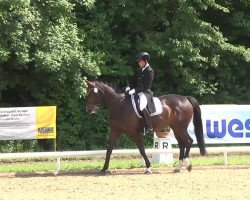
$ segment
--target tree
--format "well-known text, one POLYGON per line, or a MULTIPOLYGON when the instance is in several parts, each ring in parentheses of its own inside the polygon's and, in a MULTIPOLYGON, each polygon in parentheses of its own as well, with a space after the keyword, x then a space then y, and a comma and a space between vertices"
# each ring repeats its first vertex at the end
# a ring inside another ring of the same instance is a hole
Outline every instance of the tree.
POLYGON ((25 106, 56 105, 58 108, 58 125, 59 139, 68 139, 59 135, 65 135, 74 133, 76 137, 80 134, 78 125, 81 120, 80 106, 81 100, 85 93, 86 87, 82 73, 96 76, 101 73, 98 67, 98 59, 94 57, 93 53, 83 47, 84 38, 79 36, 79 30, 75 22, 76 20, 73 11, 75 5, 67 1, 56 1, 52 0, 48 1, 33 0, 11 1, 0 1, 0 33, 1 37, 0 42, 0 82, 1 106, 25 106))
POLYGON ((222 32, 226 42, 223 46, 223 50, 220 55, 220 68, 216 71, 214 77, 218 80, 217 93, 215 97, 215 103, 249 103, 250 95, 248 87, 250 84, 249 79, 245 77, 250 71, 250 48, 249 50, 250 44, 250 16, 249 12, 250 8, 250 4, 248 0, 234 1, 236 0, 231 0, 229 1, 218 1, 220 5, 227 7, 228 11, 224 12, 210 8, 202 12, 202 17, 215 26, 222 32))
MULTIPOLYGON (((99 79, 113 84, 122 89, 132 81, 133 73, 137 68, 136 55, 141 51, 146 51, 150 53, 152 58, 151 63, 156 73, 154 91, 157 96, 169 93, 175 93, 195 96, 202 103, 248 103, 250 99, 250 93, 248 89, 250 81, 246 76, 249 72, 250 55, 249 44, 250 38, 249 19, 249 0, 230 0, 222 1, 208 0, 145 0, 141 1, 127 0, 116 1, 110 0, 48 0, 44 1, 38 0, 2 0, 0 4, 0 106, 23 106, 56 105, 58 109, 58 143, 60 149, 82 149, 103 148, 107 141, 108 124, 106 111, 101 108, 99 116, 94 117, 88 115, 85 111, 86 99, 82 98, 86 95, 85 77, 91 80, 99 79)), ((127 141, 121 144, 130 145, 127 141)))

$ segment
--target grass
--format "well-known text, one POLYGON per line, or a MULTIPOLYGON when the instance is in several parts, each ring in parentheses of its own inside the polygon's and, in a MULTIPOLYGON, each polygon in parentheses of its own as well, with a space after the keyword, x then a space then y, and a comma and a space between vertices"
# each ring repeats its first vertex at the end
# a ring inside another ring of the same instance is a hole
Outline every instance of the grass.
POLYGON ((21 164, 1 164, 0 167, 0 172, 26 172, 43 171, 50 171, 55 170, 56 166, 55 163, 25 163, 21 164))
MULTIPOLYGON (((28 172, 49 171, 55 171, 56 167, 56 160, 26 160, 28 159, 20 161, 12 160, 8 161, 0 162, 0 172, 28 172)), ((65 171, 84 170, 100 170, 103 166, 104 162, 104 158, 98 159, 97 160, 93 159, 84 159, 65 159, 61 161, 61 170, 65 171)), ((110 169, 121 169, 144 168, 142 161, 140 157, 136 158, 129 158, 111 159, 110 165, 110 169)), ((196 157, 192 158, 192 162, 193 166, 207 166, 220 165, 224 165, 224 160, 222 156, 212 156, 208 157, 196 157)), ((228 157, 228 165, 250 165, 250 155, 235 155, 228 157)), ((170 164, 152 164, 152 168, 165 167, 174 167, 177 163, 175 159, 175 162, 170 164)))

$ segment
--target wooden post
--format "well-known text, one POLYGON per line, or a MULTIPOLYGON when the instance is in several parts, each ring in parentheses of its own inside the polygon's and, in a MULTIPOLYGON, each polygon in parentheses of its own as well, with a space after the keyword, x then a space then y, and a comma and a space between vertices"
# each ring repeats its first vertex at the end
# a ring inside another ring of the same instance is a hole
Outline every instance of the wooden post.
POLYGON ((53 141, 54 151, 58 151, 57 150, 56 138, 54 138, 53 141))
MULTIPOLYGON (((59 172, 60 170, 60 158, 59 156, 56 160, 56 171, 59 172)), ((57 145, 56 142, 56 138, 54 138, 53 141, 54 151, 56 152, 57 145)))

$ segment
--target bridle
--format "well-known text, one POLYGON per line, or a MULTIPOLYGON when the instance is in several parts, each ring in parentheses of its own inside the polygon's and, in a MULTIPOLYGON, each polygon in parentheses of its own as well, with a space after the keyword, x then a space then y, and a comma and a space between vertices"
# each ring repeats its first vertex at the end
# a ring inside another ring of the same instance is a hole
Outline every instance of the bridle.
MULTIPOLYGON (((95 86, 95 82, 93 86, 91 89, 90 88, 86 95, 88 98, 88 96, 90 93, 91 92, 93 91, 96 95, 100 90, 104 95, 104 91, 98 87, 95 86)), ((96 109, 99 109, 100 105, 100 103, 96 104, 89 103, 89 105, 93 105, 96 109)))

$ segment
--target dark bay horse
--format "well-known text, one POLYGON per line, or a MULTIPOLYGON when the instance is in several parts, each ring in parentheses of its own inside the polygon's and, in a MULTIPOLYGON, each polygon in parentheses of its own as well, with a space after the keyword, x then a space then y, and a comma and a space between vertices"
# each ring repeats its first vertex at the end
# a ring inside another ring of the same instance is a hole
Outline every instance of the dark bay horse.
MULTIPOLYGON (((105 163, 100 173, 105 174, 109 167, 110 156, 116 142, 122 133, 124 133, 131 137, 135 142, 139 149, 140 153, 144 159, 147 169, 146 173, 150 173, 150 161, 146 155, 141 132, 142 126, 142 119, 138 118, 133 109, 130 96, 116 93, 112 87, 102 82, 94 81, 95 82, 86 81, 88 85, 87 96, 87 103, 86 110, 90 113, 95 113, 103 101, 106 103, 109 114, 109 123, 111 130, 106 156, 105 163)), ((151 117, 153 127, 155 132, 161 132, 164 128, 169 126, 173 131, 176 139, 177 139, 180 151, 179 160, 179 165, 175 168, 174 172, 180 172, 181 167, 185 164, 188 170, 191 172, 192 166, 188 159, 191 146, 192 146, 193 140, 189 135, 187 129, 192 117, 195 131, 195 134, 200 152, 201 156, 206 155, 200 107, 196 99, 190 96, 183 96, 172 94, 159 97, 163 107, 163 112, 159 115, 151 117)))

